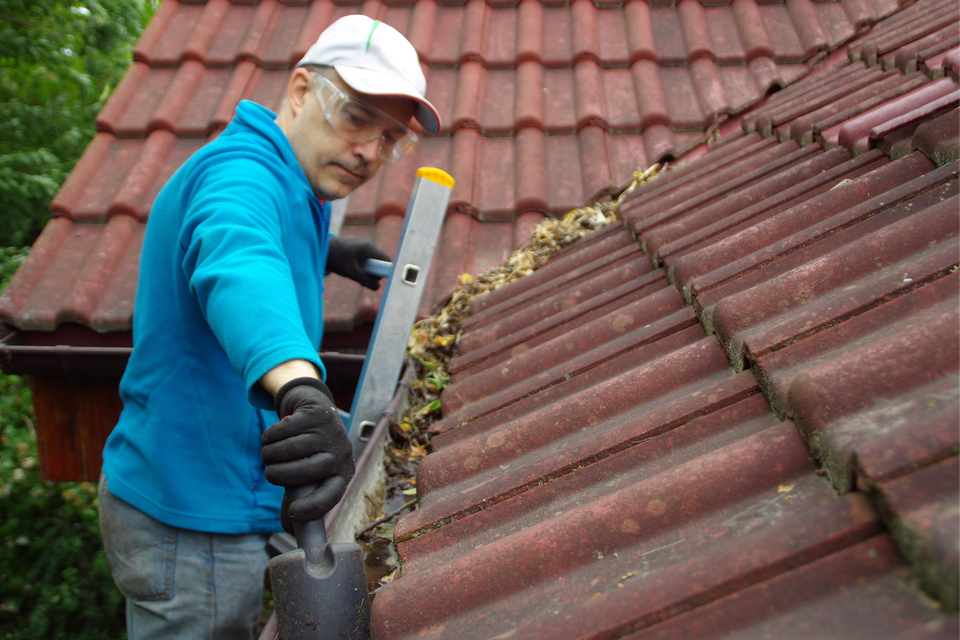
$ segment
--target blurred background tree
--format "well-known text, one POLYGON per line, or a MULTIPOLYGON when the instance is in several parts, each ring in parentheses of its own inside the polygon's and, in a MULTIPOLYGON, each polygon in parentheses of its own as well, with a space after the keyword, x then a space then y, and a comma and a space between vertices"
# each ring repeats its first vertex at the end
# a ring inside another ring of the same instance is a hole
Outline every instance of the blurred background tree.
POLYGON ((131 62, 131 51, 144 26, 156 8, 153 0, 97 0, 70 2, 47 0, 0 0, 0 247, 20 247, 32 243, 47 220, 50 201, 94 134, 94 118, 131 62))
MULTIPOLYGON (((95 133, 94 118, 132 61, 131 50, 158 3, 153 0, 102 0, 63 2, 48 0, 0 0, 0 293, 50 216, 49 203, 95 133)), ((40 480, 28 379, 0 373, 0 640, 76 640, 124 637, 124 601, 113 584, 101 546, 96 513, 96 487, 90 483, 51 483, 40 480)))

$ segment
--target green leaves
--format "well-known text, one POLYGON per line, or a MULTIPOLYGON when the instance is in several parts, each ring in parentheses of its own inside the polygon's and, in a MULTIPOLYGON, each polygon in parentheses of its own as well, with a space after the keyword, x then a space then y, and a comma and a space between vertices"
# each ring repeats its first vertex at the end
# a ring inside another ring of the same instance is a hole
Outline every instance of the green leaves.
MULTIPOLYGON (((2 293, 10 279, 25 257, 28 251, 29 247, 0 247, 0 293, 2 293)), ((0 401, 2 401, 2 396, 0 396, 0 401)))
MULTIPOLYGON (((423 376, 422 381, 430 387, 434 391, 438 392, 443 390, 450 382, 450 377, 444 365, 431 361, 425 359, 418 356, 414 356, 421 365, 427 369, 427 373, 423 376)), ((438 403, 437 408, 440 408, 438 403)))
POLYGON ((419 415, 427 415, 436 411, 439 411, 441 407, 441 399, 436 399, 429 403, 419 410, 419 415))
MULTIPOLYGON (((131 48, 156 7, 153 0, 97 0, 71 3, 48 0, 0 0, 0 292, 6 285, 48 217, 49 203, 94 134, 94 118, 131 62, 131 48)), ((0 637, 4 640, 38 640, 123 638, 124 599, 115 588, 100 540, 96 507, 96 487, 90 483, 48 483, 40 480, 29 385, 26 379, 0 374, 0 623, 0 637)))
POLYGON ((124 625, 124 600, 115 587, 101 546, 96 509, 96 486, 91 483, 46 483, 40 480, 35 434, 33 430, 29 383, 23 378, 0 374, 0 512, 3 516, 0 520, 0 638, 22 640, 93 638, 121 638, 124 625))
POLYGON ((50 1, 0 0, 0 246, 20 246, 31 243, 47 220, 50 201, 95 132, 94 118, 131 62, 131 51, 136 39, 155 9, 152 0, 105 0, 77 3, 50 1))

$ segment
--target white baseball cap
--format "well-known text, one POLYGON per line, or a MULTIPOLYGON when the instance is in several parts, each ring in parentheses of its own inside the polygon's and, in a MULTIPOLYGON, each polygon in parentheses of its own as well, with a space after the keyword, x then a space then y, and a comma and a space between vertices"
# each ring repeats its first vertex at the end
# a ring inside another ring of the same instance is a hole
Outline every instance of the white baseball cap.
POLYGON ((434 106, 425 99, 426 83, 416 51, 406 38, 390 26, 363 15, 350 15, 337 20, 323 32, 298 65, 332 66, 347 85, 359 93, 382 96, 402 96, 418 102, 414 116, 428 132, 435 134, 440 130, 440 117, 434 106))

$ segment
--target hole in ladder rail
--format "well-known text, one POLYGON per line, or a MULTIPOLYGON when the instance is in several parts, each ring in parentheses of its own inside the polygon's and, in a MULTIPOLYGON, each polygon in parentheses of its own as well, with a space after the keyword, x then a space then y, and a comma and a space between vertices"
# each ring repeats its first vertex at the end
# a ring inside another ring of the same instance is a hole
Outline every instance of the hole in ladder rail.
POLYGON ((369 421, 362 421, 360 425, 360 431, 358 437, 359 440, 365 442, 369 441, 373 433, 376 426, 376 423, 369 421))
POLYGON ((404 267, 402 278, 402 281, 407 284, 412 286, 416 285, 420 271, 419 267, 409 264, 404 267))

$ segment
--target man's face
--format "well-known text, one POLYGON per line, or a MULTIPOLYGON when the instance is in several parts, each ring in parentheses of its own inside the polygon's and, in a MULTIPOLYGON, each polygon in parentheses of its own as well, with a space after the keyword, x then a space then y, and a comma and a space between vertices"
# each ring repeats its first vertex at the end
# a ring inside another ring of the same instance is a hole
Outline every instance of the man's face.
MULTIPOLYGON (((328 200, 343 198, 372 177, 384 162, 378 153, 380 138, 359 144, 349 141, 336 131, 324 115, 312 79, 307 73, 303 81, 309 84, 302 96, 302 105, 286 132, 299 163, 318 198, 328 200)), ((327 78, 338 88, 354 98, 384 113, 404 125, 408 124, 415 110, 415 103, 409 99, 393 97, 383 97, 357 93, 351 89, 331 70, 327 78)))

